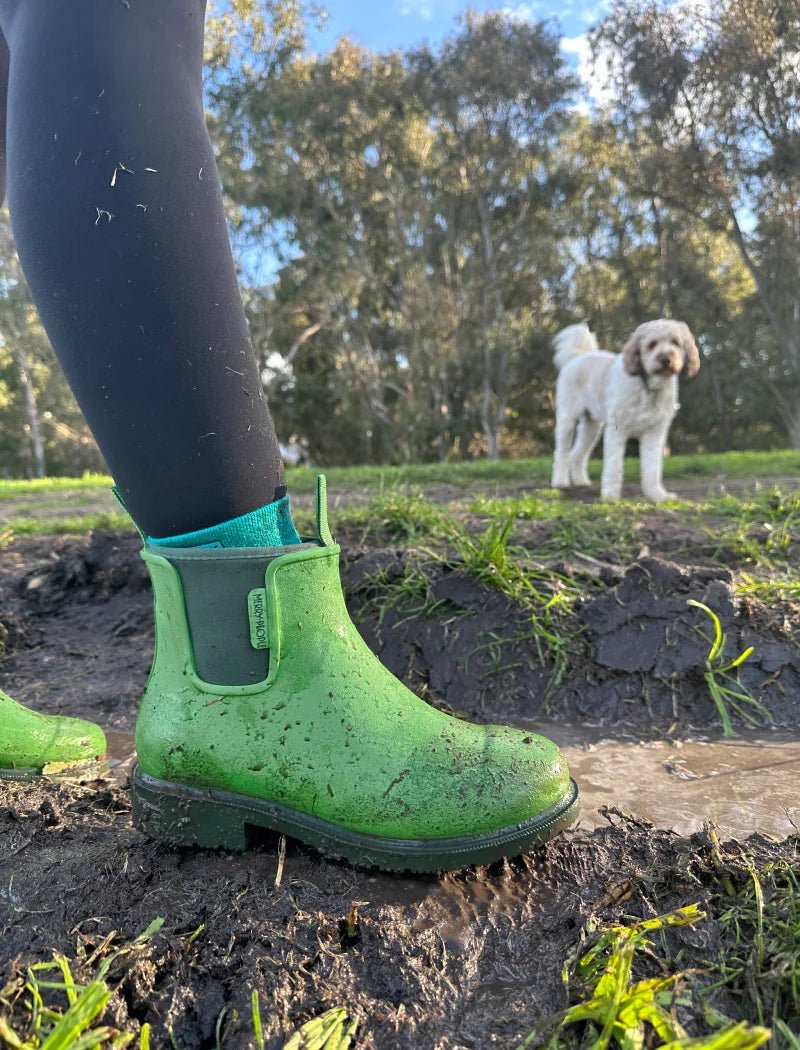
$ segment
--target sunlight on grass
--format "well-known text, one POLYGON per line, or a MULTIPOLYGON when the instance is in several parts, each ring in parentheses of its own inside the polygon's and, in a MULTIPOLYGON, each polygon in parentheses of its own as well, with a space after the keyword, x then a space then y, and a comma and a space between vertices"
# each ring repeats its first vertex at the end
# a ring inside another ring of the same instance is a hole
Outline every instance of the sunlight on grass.
POLYGON ((336 1007, 325 1012, 305 1023, 283 1046, 283 1050, 346 1050, 350 1047, 358 1025, 358 1017, 349 1020, 347 1010, 343 1007, 336 1007))
POLYGON ((638 958, 654 956, 651 935, 672 927, 691 926, 708 917, 693 904, 629 926, 619 925, 603 928, 590 921, 585 931, 592 946, 575 960, 566 960, 563 978, 574 1004, 541 1025, 526 1037, 516 1050, 545 1046, 550 1050, 578 1046, 604 1050, 614 1045, 624 1050, 644 1047, 685 1050, 754 1050, 768 1040, 772 1034, 768 1029, 722 1018, 717 1031, 705 1037, 691 1038, 676 1017, 676 1005, 686 1005, 682 992, 691 975, 688 971, 668 972, 668 965, 662 963, 660 976, 633 982, 631 973, 638 958), (566 1029, 579 1025, 580 1036, 566 1029), (548 1042, 542 1036, 555 1028, 548 1042))
POLYGON ((114 531, 136 531, 129 516, 122 512, 111 511, 72 517, 36 519, 28 517, 12 518, 3 531, 11 534, 8 539, 19 536, 62 535, 81 535, 97 529, 106 529, 114 531))
MULTIPOLYGON (((287 469, 287 482, 290 492, 314 492, 316 474, 326 473, 329 488, 358 488, 378 490, 396 486, 444 484, 466 487, 478 482, 482 484, 548 483, 552 468, 552 456, 494 461, 486 459, 463 462, 439 462, 398 466, 299 467, 287 469)), ((733 478, 800 475, 800 450, 778 450, 765 452, 736 452, 669 456, 664 461, 664 478, 694 480, 707 477, 723 486, 726 479, 733 478)), ((112 480, 106 475, 88 473, 78 478, 49 478, 29 480, 0 480, 0 499, 51 490, 87 488, 110 488, 112 480)), ((629 458, 625 462, 625 481, 636 481, 639 476, 639 459, 629 458)), ((588 469, 593 482, 600 480, 601 460, 593 460, 588 469)))

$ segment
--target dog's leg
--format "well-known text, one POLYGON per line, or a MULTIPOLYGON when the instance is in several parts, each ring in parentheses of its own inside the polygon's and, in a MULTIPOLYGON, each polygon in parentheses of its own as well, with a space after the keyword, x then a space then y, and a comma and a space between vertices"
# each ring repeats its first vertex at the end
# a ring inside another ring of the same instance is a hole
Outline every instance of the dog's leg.
POLYGON ((552 477, 552 487, 557 488, 570 488, 569 451, 575 425, 575 421, 564 412, 559 413, 557 408, 555 434, 555 447, 552 477))
POLYGON ((579 421, 575 439, 569 454, 569 476, 571 484, 589 486, 591 482, 588 473, 588 464, 591 452, 598 440, 603 428, 603 423, 599 422, 584 414, 579 421))
POLYGON ((666 430, 661 428, 644 433, 640 439, 640 454, 641 482, 642 490, 646 498, 655 502, 662 502, 676 497, 663 487, 662 478, 664 446, 667 434, 666 430))
POLYGON ((627 434, 618 429, 612 421, 604 429, 604 446, 603 465, 601 481, 601 498, 604 502, 621 499, 624 465, 624 456, 627 434))

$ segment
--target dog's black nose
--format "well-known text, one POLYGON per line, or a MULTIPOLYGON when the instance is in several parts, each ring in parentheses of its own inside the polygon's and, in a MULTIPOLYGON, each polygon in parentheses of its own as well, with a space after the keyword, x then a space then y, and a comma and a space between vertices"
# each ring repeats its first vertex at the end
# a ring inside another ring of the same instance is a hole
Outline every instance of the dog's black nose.
POLYGON ((668 355, 662 355, 660 359, 660 364, 662 368, 668 368, 671 364, 671 357, 668 355))

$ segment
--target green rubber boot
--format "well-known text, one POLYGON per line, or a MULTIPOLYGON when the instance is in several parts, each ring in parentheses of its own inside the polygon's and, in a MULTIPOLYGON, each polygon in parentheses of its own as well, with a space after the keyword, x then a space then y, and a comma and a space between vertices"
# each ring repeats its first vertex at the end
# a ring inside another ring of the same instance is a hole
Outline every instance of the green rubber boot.
POLYGON ((0 691, 0 780, 31 780, 40 776, 57 781, 86 782, 104 775, 110 766, 105 758, 106 742, 102 730, 93 723, 80 719, 39 714, 30 710, 0 691))
POLYGON ((168 549, 151 546, 142 553, 153 580, 156 627, 155 663, 140 707, 136 730, 138 765, 131 774, 135 823, 156 838, 178 844, 244 850, 253 829, 266 827, 355 864, 399 871, 447 870, 515 855, 571 823, 577 815, 577 788, 557 747, 545 738, 510 729, 471 725, 437 711, 404 687, 372 654, 348 617, 339 580, 339 552, 327 528, 323 479, 319 479, 317 540, 288 548, 168 549))

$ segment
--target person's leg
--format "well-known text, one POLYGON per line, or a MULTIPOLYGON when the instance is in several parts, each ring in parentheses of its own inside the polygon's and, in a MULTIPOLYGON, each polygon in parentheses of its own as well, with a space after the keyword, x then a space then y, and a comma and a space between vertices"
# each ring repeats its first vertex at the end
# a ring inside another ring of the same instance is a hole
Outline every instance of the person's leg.
POLYGON ((284 467, 249 339, 230 247, 214 156, 205 125, 201 92, 205 0, 0 0, 0 22, 12 50, 8 118, 8 197, 17 246, 39 313, 64 371, 134 520, 147 535, 162 537, 191 532, 256 510, 283 495, 284 467))

